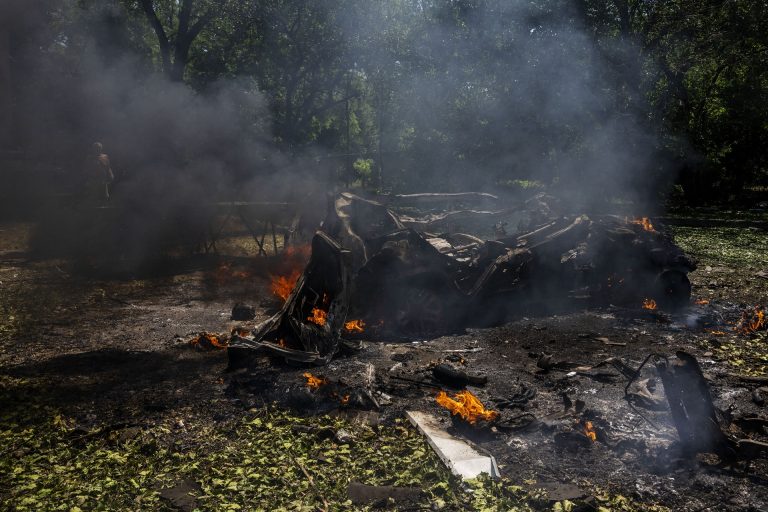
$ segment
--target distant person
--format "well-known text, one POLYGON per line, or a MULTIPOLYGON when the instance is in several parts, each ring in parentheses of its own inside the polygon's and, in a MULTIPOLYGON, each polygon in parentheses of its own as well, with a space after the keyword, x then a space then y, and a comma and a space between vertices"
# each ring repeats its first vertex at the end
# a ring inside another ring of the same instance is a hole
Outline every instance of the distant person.
POLYGON ((87 200, 97 203, 102 204, 109 200, 110 196, 110 189, 111 185, 114 180, 114 175, 110 163, 109 156, 103 150, 103 145, 99 142, 95 142, 87 159, 85 169, 85 177, 84 190, 87 200))

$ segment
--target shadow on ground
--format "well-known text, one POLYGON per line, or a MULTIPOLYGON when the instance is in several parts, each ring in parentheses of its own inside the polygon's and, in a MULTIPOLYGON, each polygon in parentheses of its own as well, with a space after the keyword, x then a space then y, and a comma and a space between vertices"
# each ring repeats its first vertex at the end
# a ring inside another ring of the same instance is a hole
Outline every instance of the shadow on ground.
POLYGON ((38 362, 16 366, 6 370, 5 375, 11 377, 0 395, 7 406, 14 404, 19 405, 29 401, 55 407, 68 415, 96 414, 100 421, 122 419, 152 412, 170 412, 192 406, 204 406, 208 400, 221 395, 220 379, 226 365, 225 353, 201 352, 178 348, 164 351, 136 352, 111 349, 64 355, 38 362))

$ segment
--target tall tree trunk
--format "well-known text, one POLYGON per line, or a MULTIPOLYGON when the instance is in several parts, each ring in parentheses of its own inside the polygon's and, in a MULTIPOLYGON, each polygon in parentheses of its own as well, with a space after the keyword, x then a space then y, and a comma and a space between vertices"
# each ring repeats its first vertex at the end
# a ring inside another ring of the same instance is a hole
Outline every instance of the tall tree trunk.
POLYGON ((172 69, 170 41, 156 12, 152 0, 141 0, 141 4, 145 13, 146 17, 157 37, 163 69, 166 73, 170 74, 172 69))
POLYGON ((182 81, 187 63, 189 50, 194 36, 190 37, 190 20, 193 8, 194 0, 183 0, 179 11, 178 20, 178 27, 174 50, 174 61, 171 69, 169 70, 171 79, 175 81, 182 81))

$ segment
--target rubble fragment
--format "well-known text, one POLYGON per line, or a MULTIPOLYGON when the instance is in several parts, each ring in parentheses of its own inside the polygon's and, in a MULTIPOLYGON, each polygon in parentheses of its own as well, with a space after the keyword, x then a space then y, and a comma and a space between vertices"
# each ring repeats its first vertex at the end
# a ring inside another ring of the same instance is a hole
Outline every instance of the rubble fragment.
POLYGON ((425 437, 438 456, 454 474, 466 480, 476 478, 484 472, 493 478, 501 477, 494 457, 489 455, 483 455, 466 443, 452 435, 440 427, 438 420, 433 416, 426 413, 409 410, 406 414, 411 422, 425 437))
POLYGON ((231 316, 231 319, 237 321, 246 321, 254 319, 256 315, 255 308, 251 306, 240 303, 236 303, 233 308, 231 316))
POLYGON ((488 380, 487 376, 475 375, 470 374, 462 370, 457 369, 448 364, 441 364, 434 367, 432 371, 433 377, 439 382, 443 384, 458 388, 462 388, 468 385, 480 386, 484 386, 488 380))

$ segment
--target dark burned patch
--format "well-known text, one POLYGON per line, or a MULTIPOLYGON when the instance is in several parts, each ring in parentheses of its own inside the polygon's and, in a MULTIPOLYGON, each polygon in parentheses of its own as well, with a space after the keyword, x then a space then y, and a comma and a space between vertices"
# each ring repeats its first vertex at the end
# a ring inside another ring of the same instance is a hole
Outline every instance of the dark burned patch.
MULTIPOLYGON (((682 348, 698 353, 711 380, 713 398, 720 411, 732 410, 738 416, 761 414, 744 384, 734 382, 717 370, 717 363, 698 352, 696 340, 705 332, 682 329, 680 316, 661 322, 640 312, 633 319, 623 311, 620 318, 611 310, 520 320, 504 327, 473 331, 464 335, 443 337, 422 343, 368 343, 358 356, 335 359, 331 364, 316 370, 329 379, 347 380, 364 362, 376 366, 376 389, 389 398, 377 411, 384 420, 398 417, 407 409, 429 410, 443 419, 445 428, 469 439, 497 456, 503 474, 515 481, 574 482, 586 490, 597 484, 648 503, 662 503, 675 510, 697 510, 714 502, 726 504, 724 510, 738 510, 768 500, 764 485, 768 464, 755 460, 747 473, 744 463, 732 464, 716 457, 694 457, 682 450, 666 404, 656 410, 631 406, 623 399, 627 377, 612 365, 593 367, 613 357, 636 369, 646 354, 657 352, 671 354, 682 348), (470 388, 483 402, 501 413, 495 429, 472 430, 458 425, 434 400, 440 384, 431 379, 434 365, 447 363, 488 376, 487 386, 470 388), (576 370, 541 369, 540 350, 550 353, 554 361, 574 363, 576 370), (594 442, 584 435, 584 424, 590 421, 597 437, 594 442), (522 396, 529 396, 515 407, 500 406, 522 396), (526 393, 527 388, 536 390, 535 396, 526 393)), ((257 371, 243 372, 229 389, 252 403, 262 396, 274 397, 273 392, 260 393, 247 385, 249 377, 270 388, 292 385, 304 370, 280 371, 281 381, 275 385, 273 368, 262 382, 257 371)), ((647 368, 640 379, 645 387, 655 374, 647 368)), ((750 435, 734 424, 731 428, 733 434, 750 435)), ((296 407, 292 397, 280 401, 290 407, 296 407)), ((655 389, 655 396, 664 400, 663 389, 655 389)))
MULTIPOLYGON (((430 232, 434 228, 443 227, 440 222, 460 214, 471 217, 500 216, 524 208, 498 203, 495 211, 456 210, 437 213, 410 208, 408 214, 396 211, 391 202, 399 196, 383 196, 380 203, 345 191, 336 197, 321 227, 312 238, 310 259, 303 271, 288 285, 278 282, 284 304, 269 320, 258 325, 250 336, 233 336, 230 353, 231 367, 247 366, 248 351, 267 351, 293 362, 326 364, 338 353, 348 319, 378 328, 364 337, 400 337, 407 339, 459 332, 465 327, 498 325, 526 312, 538 315, 615 304, 633 309, 641 306, 658 318, 658 308, 677 310, 688 305, 691 289, 687 274, 697 266, 674 242, 670 235, 656 230, 647 218, 635 220, 620 216, 553 213, 543 195, 537 197, 547 214, 514 234, 487 239, 461 232, 430 232)), ((425 194, 430 202, 453 202, 452 194, 425 194)), ((482 201, 499 198, 485 194, 482 201)))

